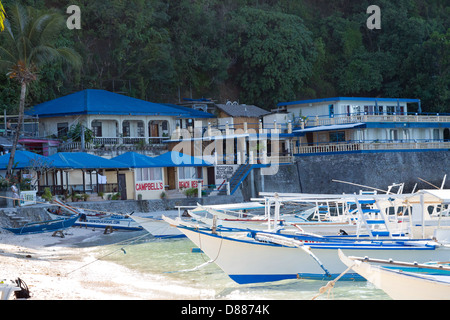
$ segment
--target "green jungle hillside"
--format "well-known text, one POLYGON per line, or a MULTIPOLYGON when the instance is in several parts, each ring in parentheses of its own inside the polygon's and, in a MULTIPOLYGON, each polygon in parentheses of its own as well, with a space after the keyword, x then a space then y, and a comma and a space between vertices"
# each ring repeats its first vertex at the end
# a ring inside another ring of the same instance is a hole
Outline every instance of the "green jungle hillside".
MULTIPOLYGON (((229 100, 273 109, 278 102, 312 98, 350 96, 420 98, 424 112, 450 112, 450 59, 450 8, 448 0, 378 0, 374 1, 358 0, 170 0, 21 0, 19 4, 32 7, 36 10, 58 12, 64 19, 64 24, 53 44, 74 49, 82 58, 82 67, 74 68, 60 62, 49 62, 39 67, 37 80, 30 83, 27 93, 26 107, 88 88, 104 89, 155 102, 176 102, 183 98, 211 98, 221 104, 229 100), (81 29, 67 29, 65 22, 70 15, 65 11, 72 4, 81 8, 81 29), (373 3, 381 8, 381 29, 369 29, 366 24, 370 15, 365 11, 373 3)), ((0 74, 0 110, 13 114, 18 110, 20 87, 3 69, 0 74)), ((9 18, 13 0, 1 0, 9 18)), ((6 30, 0 33, 0 48, 6 34, 6 30)))

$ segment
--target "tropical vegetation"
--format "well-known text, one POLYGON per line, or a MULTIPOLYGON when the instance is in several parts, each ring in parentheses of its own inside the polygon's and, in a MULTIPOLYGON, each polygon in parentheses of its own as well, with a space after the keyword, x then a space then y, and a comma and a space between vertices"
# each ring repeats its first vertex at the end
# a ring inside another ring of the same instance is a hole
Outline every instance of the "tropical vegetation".
MULTIPOLYGON (((53 10, 39 10, 32 7, 25 7, 16 2, 14 5, 8 7, 7 18, 5 22, 5 30, 2 34, 0 45, 0 70, 4 71, 10 85, 20 87, 19 105, 18 112, 18 122, 20 125, 23 121, 26 95, 28 86, 38 79, 39 70, 55 62, 59 63, 59 68, 65 68, 63 63, 67 63, 77 66, 81 65, 81 60, 78 54, 68 47, 60 46, 56 43, 65 22, 61 14, 53 10)), ((15 153, 22 126, 17 124, 13 141, 13 146, 11 150, 9 163, 7 169, 7 174, 11 173, 14 162, 15 153)))
MULTIPOLYGON (((64 28, 52 39, 54 46, 71 48, 81 55, 83 63, 79 71, 68 71, 62 63, 40 65, 38 80, 31 82, 25 105, 29 106, 87 88, 100 88, 155 102, 176 102, 184 97, 193 98, 207 97, 222 103, 229 99, 273 109, 279 101, 338 96, 403 97, 421 99, 423 110, 427 112, 450 112, 450 72, 450 8, 447 0, 379 0, 375 2, 366 0, 195 0, 108 0, 59 0, 22 0, 20 4, 49 12, 58 11, 67 18, 66 7, 77 4, 81 11, 81 30, 64 28), (367 29, 366 22, 368 18, 367 6, 377 4, 381 10, 381 29, 367 29)), ((0 110, 6 109, 8 113, 18 112, 20 98, 20 86, 4 73, 0 73, 0 110)), ((12 18, 14 14, 12 1, 2 0, 7 14, 12 18)), ((1 32, 0 44, 4 43, 8 32, 1 32)))

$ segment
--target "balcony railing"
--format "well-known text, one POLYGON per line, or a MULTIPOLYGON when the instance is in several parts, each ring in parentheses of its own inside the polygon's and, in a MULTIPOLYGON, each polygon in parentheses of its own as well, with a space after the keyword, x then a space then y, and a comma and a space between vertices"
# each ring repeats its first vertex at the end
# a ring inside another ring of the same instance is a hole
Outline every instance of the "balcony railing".
POLYGON ((306 145, 294 146, 294 154, 302 154, 325 153, 341 152, 364 151, 387 150, 413 150, 436 149, 450 149, 450 141, 436 140, 396 140, 392 141, 386 140, 382 141, 377 140, 373 141, 364 141, 362 142, 350 141, 338 143, 323 143, 311 145, 306 145))
MULTIPOLYGON (((121 149, 125 149, 130 151, 137 150, 153 150, 157 149, 159 150, 163 150, 167 149, 167 145, 163 141, 169 139, 169 137, 96 137, 92 139, 92 142, 85 143, 84 150, 94 150, 99 149, 106 150, 121 149)), ((82 150, 82 146, 81 142, 66 142, 59 147, 60 151, 82 150)))
POLYGON ((400 122, 437 123, 450 122, 450 115, 446 114, 442 115, 436 114, 432 115, 424 114, 372 114, 357 113, 359 114, 337 114, 331 117, 329 115, 300 118, 295 118, 295 123, 300 125, 303 121, 304 127, 311 126, 334 125, 339 124, 347 124, 361 122, 400 122))

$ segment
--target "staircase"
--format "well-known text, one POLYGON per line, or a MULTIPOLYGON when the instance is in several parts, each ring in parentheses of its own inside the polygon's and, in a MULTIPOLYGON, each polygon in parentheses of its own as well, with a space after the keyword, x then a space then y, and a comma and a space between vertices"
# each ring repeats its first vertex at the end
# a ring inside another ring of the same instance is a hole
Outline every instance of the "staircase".
POLYGON ((13 227, 19 227, 25 224, 30 222, 30 220, 26 217, 18 215, 19 214, 19 210, 15 208, 3 208, 0 213, 0 215, 3 215, 6 220, 7 221, 4 222, 9 221, 9 225, 13 227))
POLYGON ((247 162, 246 164, 240 165, 233 175, 230 179, 229 181, 230 187, 230 194, 233 194, 238 188, 242 182, 253 168, 253 165, 252 165, 247 162))

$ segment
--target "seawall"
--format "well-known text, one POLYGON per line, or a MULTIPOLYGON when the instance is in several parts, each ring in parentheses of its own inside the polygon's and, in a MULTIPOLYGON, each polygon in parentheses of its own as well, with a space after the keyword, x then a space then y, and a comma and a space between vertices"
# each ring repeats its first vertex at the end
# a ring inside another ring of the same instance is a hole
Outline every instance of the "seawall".
POLYGON ((428 151, 426 152, 388 152, 320 155, 296 157, 296 164, 298 172, 300 191, 306 193, 349 193, 358 192, 362 188, 341 183, 332 182, 332 180, 341 180, 384 190, 392 183, 405 183, 404 192, 411 192, 417 182, 417 189, 433 189, 434 187, 420 180, 420 178, 425 180, 440 188, 444 175, 448 175, 444 188, 450 188, 450 151, 428 151))

